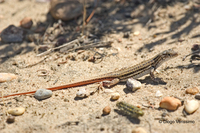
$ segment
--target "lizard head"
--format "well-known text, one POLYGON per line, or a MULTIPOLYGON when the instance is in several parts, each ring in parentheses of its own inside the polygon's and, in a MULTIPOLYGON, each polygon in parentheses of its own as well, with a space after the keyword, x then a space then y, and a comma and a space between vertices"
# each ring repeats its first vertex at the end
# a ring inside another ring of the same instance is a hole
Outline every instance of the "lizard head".
POLYGON ((160 66, 162 63, 168 60, 177 56, 178 56, 178 53, 171 49, 167 49, 169 50, 166 50, 162 52, 156 56, 155 55, 154 61, 155 59, 155 66, 156 68, 160 66))
POLYGON ((173 58, 179 55, 178 54, 178 53, 173 50, 173 49, 169 49, 164 51, 160 54, 163 60, 165 60, 173 58))

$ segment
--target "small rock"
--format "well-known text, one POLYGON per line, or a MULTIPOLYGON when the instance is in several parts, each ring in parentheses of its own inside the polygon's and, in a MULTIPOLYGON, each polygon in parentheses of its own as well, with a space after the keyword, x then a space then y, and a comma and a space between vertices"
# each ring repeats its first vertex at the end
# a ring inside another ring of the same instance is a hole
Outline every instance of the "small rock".
POLYGON ((141 82, 138 81, 132 78, 129 78, 126 83, 127 90, 128 89, 132 91, 134 91, 141 88, 141 82))
POLYGON ((194 95, 198 93, 199 93, 199 89, 196 87, 192 88, 190 88, 186 90, 186 94, 189 94, 194 95))
POLYGON ((103 114, 106 115, 110 114, 111 110, 110 106, 106 106, 103 110, 103 114))
POLYGON ((90 93, 87 89, 86 91, 86 88, 81 88, 81 90, 80 88, 76 94, 76 97, 82 98, 87 97, 91 94, 90 93))
POLYGON ((112 92, 111 99, 112 100, 118 100, 120 98, 120 94, 117 92, 113 93, 112 92))
POLYGON ((18 108, 9 109, 7 112, 12 115, 17 116, 21 115, 25 112, 25 108, 21 107, 16 107, 18 108))
POLYGON ((8 116, 6 122, 9 123, 13 123, 15 121, 15 117, 13 116, 8 116))
POLYGON ((10 81, 17 78, 18 77, 14 74, 8 73, 0 73, 0 83, 10 81))
POLYGON ((104 92, 107 93, 113 93, 114 91, 110 89, 105 89, 104 92))
POLYGON ((196 99, 200 100, 200 94, 196 94, 195 97, 196 99))
POLYGON ((198 101, 194 100, 189 100, 191 101, 186 101, 184 104, 184 108, 187 113, 190 114, 194 113, 199 107, 199 105, 198 101))
POLYGON ((161 97, 163 94, 158 90, 155 95, 157 97, 161 97))
POLYGON ((24 32, 22 28, 14 26, 15 25, 10 25, 1 32, 0 36, 3 42, 8 43, 19 43, 23 41, 24 37, 24 32))
POLYGON ((171 111, 176 110, 180 105, 181 107, 181 101, 180 100, 173 97, 166 97, 162 99, 160 103, 160 108, 163 108, 169 110, 173 110, 171 111))
POLYGON ((32 27, 33 23, 32 19, 30 17, 26 17, 24 18, 20 21, 20 25, 22 28, 29 29, 32 27))
POLYGON ((144 130, 146 129, 141 128, 143 127, 139 127, 134 129, 133 128, 132 133, 148 133, 144 130))
POLYGON ((38 89, 35 93, 34 95, 37 100, 41 100, 46 99, 52 96, 52 91, 51 90, 43 89, 38 89))
POLYGON ((125 38, 129 38, 130 34, 129 32, 125 32, 123 36, 125 38))
POLYGON ((139 31, 136 31, 132 34, 135 36, 141 35, 140 34, 140 32, 139 31))
POLYGON ((25 97, 24 96, 23 94, 22 96, 13 98, 18 102, 23 102, 25 97))
POLYGON ((59 19, 66 21, 73 19, 81 15, 83 10, 83 4, 81 3, 77 0, 60 0, 62 1, 55 0, 51 0, 50 7, 50 12, 53 17, 54 18, 58 20, 59 19))

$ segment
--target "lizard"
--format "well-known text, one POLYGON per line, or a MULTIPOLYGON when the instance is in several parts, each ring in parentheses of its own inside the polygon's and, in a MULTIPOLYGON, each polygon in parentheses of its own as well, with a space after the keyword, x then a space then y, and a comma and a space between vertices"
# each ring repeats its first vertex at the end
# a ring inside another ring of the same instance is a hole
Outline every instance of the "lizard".
MULTIPOLYGON (((57 90, 75 87, 77 87, 94 83, 102 82, 104 87, 110 87, 115 85, 120 82, 124 82, 129 78, 137 79, 145 75, 150 74, 151 79, 157 82, 158 82, 154 75, 155 70, 163 63, 168 60, 174 57, 178 56, 178 53, 171 49, 168 49, 147 60, 141 62, 141 63, 128 67, 123 68, 116 71, 101 75, 97 77, 90 79, 65 85, 50 88, 46 88, 49 90, 53 90, 51 91, 57 90)), ((1 97, 0 98, 5 98, 13 96, 21 95, 32 94, 36 92, 37 91, 30 91, 28 92, 16 93, 8 95, 1 97)))

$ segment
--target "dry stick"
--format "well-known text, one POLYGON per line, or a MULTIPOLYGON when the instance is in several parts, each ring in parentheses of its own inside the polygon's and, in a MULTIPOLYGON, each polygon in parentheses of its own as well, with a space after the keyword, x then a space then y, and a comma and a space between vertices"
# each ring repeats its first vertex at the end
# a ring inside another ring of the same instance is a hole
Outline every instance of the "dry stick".
POLYGON ((200 50, 196 50, 198 51, 195 51, 185 56, 184 57, 182 61, 183 61, 189 56, 200 52, 200 50))
MULTIPOLYGON (((76 39, 72 41, 64 44, 60 46, 54 48, 50 48, 50 49, 44 52, 37 55, 38 56, 42 56, 50 53, 54 51, 55 50, 68 46, 71 44, 75 45, 72 43, 78 42, 78 39, 76 39)), ((83 38, 84 38, 84 36, 80 37, 83 38)))
POLYGON ((92 12, 88 18, 87 19, 85 25, 87 25, 90 20, 93 16, 96 10, 97 6, 98 0, 97 0, 96 4, 92 12))
POLYGON ((94 44, 96 43, 93 43, 89 45, 80 46, 69 50, 67 51, 70 52, 75 50, 86 49, 92 48, 96 47, 94 48, 103 47, 110 47, 112 42, 106 42, 100 43, 99 41, 99 44, 95 45, 94 44))
POLYGON ((84 7, 83 14, 83 20, 82 31, 82 35, 84 35, 84 30, 85 26, 84 28, 85 24, 86 15, 86 11, 85 0, 84 1, 83 9, 84 7))

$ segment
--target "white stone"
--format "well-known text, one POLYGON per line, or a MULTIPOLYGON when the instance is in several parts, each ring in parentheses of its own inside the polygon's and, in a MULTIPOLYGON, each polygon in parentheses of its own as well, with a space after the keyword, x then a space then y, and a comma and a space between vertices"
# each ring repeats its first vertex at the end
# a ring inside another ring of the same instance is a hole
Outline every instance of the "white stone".
POLYGON ((76 97, 82 98, 87 97, 90 95, 90 92, 85 89, 87 88, 81 88, 81 90, 80 88, 76 94, 76 97))
POLYGON ((184 104, 184 108, 187 113, 190 114, 194 113, 199 107, 199 104, 197 100, 188 100, 190 101, 186 101, 184 104))
POLYGON ((141 82, 138 81, 132 78, 129 78, 126 83, 127 90, 128 89, 132 91, 134 91, 141 88, 141 82))
POLYGON ((160 97, 164 95, 158 90, 155 95, 158 99, 160 97))

